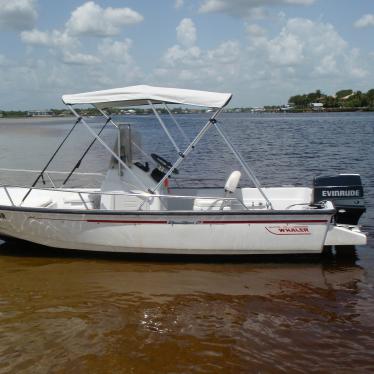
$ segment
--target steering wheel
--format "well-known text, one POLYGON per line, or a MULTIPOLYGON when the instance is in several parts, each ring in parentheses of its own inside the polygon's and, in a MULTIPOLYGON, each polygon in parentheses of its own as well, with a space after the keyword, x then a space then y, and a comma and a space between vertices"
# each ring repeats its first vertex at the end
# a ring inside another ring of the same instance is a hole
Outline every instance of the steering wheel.
MULTIPOLYGON (((162 157, 156 154, 152 153, 151 156, 154 161, 163 169, 167 171, 172 168, 173 164, 162 157)), ((179 170, 175 168, 172 173, 177 174, 179 174, 179 170)))

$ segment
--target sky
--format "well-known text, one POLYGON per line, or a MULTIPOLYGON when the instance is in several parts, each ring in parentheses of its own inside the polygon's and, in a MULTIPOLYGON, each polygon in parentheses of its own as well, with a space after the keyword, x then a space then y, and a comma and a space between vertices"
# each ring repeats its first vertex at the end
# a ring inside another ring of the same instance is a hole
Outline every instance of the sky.
POLYGON ((366 91, 374 87, 374 0, 149 0, 63 0, 0 0, 0 110, 62 108, 61 95, 66 94, 143 84, 233 93, 232 106, 256 106, 285 104, 290 96, 320 90, 329 95, 343 88, 366 91))

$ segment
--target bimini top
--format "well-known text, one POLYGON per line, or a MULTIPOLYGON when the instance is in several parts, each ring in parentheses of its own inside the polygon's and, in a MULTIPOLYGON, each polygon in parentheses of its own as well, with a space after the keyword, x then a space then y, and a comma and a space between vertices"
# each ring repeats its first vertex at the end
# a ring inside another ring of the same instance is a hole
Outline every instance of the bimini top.
POLYGON ((145 85, 132 86, 107 90, 96 91, 77 94, 63 95, 62 100, 66 105, 81 104, 92 104, 100 108, 133 106, 142 105, 148 105, 150 100, 154 104, 164 103, 171 104, 177 104, 199 106, 215 108, 220 108, 228 104, 232 96, 230 93, 221 93, 173 88, 157 87, 145 85))

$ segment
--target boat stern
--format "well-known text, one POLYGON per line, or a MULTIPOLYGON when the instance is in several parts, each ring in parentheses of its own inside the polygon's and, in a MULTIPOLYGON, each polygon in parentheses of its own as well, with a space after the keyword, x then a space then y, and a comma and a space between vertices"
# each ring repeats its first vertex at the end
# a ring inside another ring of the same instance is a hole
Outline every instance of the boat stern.
POLYGON ((345 246, 367 245, 367 237, 365 233, 360 230, 359 226, 348 225, 336 224, 331 224, 328 229, 325 241, 325 246, 345 246))

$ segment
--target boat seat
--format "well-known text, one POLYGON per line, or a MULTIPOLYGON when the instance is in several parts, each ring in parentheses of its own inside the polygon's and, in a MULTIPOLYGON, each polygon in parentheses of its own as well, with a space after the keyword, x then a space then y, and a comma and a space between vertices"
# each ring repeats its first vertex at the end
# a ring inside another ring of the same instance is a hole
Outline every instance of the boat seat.
POLYGON ((231 210, 232 208, 241 209, 237 206, 241 204, 234 201, 226 201, 222 199, 229 198, 233 197, 239 183, 241 175, 240 171, 233 171, 228 178, 225 184, 224 189, 224 197, 220 198, 214 197, 210 199, 195 198, 194 203, 193 210, 205 211, 214 210, 231 210))
POLYGON ((21 206, 28 207, 45 208, 50 207, 55 204, 51 198, 36 197, 30 196, 32 197, 28 197, 21 206))
POLYGON ((76 194, 73 195, 75 196, 66 196, 62 199, 64 204, 68 204, 72 206, 80 206, 85 204, 89 206, 93 209, 98 209, 100 205, 100 195, 98 194, 82 194, 82 198, 81 198, 76 194))
MULTIPOLYGON (((117 195, 102 195, 100 202, 100 209, 116 210, 133 211, 139 210, 142 202, 147 201, 142 205, 141 210, 165 210, 165 208, 158 197, 154 197, 150 194, 145 194, 151 198, 147 199, 146 200, 146 196, 135 196, 123 195, 119 194, 117 195)), ((131 193, 135 193, 144 194, 144 191, 140 190, 132 190, 131 193)), ((119 193, 122 191, 118 191, 119 193)))
MULTIPOLYGON (((222 209, 222 205, 223 201, 222 198, 213 198, 209 199, 196 198, 194 201, 193 210, 198 211, 213 211, 217 210, 217 211, 222 209)), ((229 210, 232 208, 229 206, 225 206, 224 205, 223 210, 229 210)))
MULTIPOLYGON (((241 176, 241 175, 240 171, 233 171, 228 178, 224 187, 225 194, 225 198, 227 198, 232 197, 234 193, 235 193, 239 183, 241 176)), ((230 206, 230 208, 233 201, 229 201, 225 200, 222 203, 221 210, 224 210, 225 207, 230 206)))

